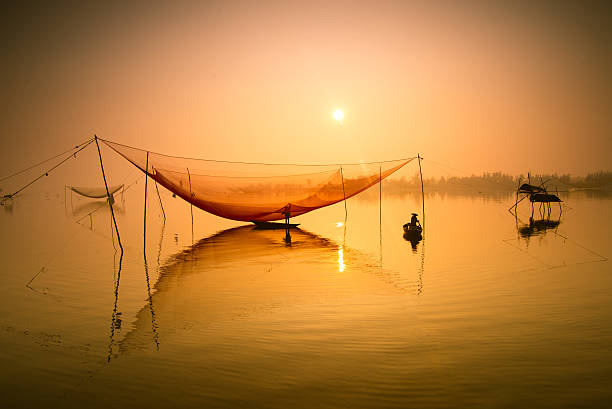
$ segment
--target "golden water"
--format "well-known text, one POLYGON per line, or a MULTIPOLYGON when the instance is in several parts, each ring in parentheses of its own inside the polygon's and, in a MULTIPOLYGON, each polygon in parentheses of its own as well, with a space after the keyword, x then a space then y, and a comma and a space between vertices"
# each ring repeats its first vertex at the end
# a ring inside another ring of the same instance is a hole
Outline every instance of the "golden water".
POLYGON ((430 195, 426 200, 425 239, 413 244, 403 239, 401 227, 420 206, 419 196, 383 196, 381 227, 378 196, 349 200, 346 224, 343 203, 295 219, 302 229, 293 231, 288 244, 284 231, 261 231, 196 211, 192 238, 189 206, 165 194, 162 198, 168 218, 164 225, 156 195, 149 195, 147 242, 148 286, 143 259, 142 183, 115 203, 120 233, 125 249, 116 298, 119 257, 113 246, 110 213, 104 203, 65 198, 62 192, 26 195, 0 209, 0 232, 3 285, 0 290, 1 390, 5 407, 262 407, 266 408, 515 407, 607 407, 612 397, 608 383, 612 376, 612 278, 610 264, 612 200, 577 193, 564 197, 567 205, 558 225, 528 229, 529 208, 522 207, 517 220, 507 212, 513 197, 430 195), (28 288, 25 284, 40 271, 28 288))

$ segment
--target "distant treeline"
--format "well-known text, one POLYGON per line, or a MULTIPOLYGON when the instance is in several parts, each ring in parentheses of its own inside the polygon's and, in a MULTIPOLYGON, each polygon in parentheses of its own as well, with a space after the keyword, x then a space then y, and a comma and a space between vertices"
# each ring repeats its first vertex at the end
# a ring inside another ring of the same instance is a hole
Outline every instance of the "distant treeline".
MULTIPOLYGON (((529 179, 533 185, 545 184, 546 188, 552 191, 558 190, 563 191, 582 189, 595 189, 608 190, 612 189, 612 171, 601 171, 593 173, 589 173, 586 177, 573 176, 569 174, 556 174, 530 175, 529 178, 525 175, 513 176, 501 172, 485 173, 481 175, 440 177, 441 178, 424 178, 425 189, 429 191, 448 191, 465 190, 479 192, 492 192, 515 191, 519 183, 528 183, 529 179)), ((419 176, 417 172, 412 178, 403 177, 399 179, 389 179, 384 181, 384 189, 390 193, 395 192, 412 191, 421 187, 419 176)))

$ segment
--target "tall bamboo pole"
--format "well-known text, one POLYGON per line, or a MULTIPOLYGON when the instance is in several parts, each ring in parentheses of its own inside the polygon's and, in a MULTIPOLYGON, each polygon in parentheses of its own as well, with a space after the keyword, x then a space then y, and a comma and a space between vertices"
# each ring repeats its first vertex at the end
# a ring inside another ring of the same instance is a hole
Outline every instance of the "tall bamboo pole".
POLYGON ((418 159, 419 169, 421 185, 422 199, 422 205, 423 221, 422 225, 423 229, 423 232, 425 229, 425 212, 424 197, 423 178, 422 173, 421 162, 422 156, 421 158, 419 153, 417 157, 418 159))
POLYGON ((119 245, 122 253, 123 253, 123 249, 115 217, 111 200, 111 196, 109 192, 107 181, 105 175, 100 149, 98 141, 98 138, 95 134, 94 137, 99 155, 100 162, 102 174, 106 190, 107 196, 107 201, 108 201, 114 225, 118 240, 119 245))
POLYGON ((345 187, 344 181, 343 172, 342 166, 340 166, 341 177, 342 179, 343 196, 344 200, 345 216, 345 223, 346 225, 348 215, 347 210, 346 198, 345 187))
POLYGON ((143 251, 145 254, 145 259, 146 257, 146 222, 147 200, 147 193, 148 171, 149 153, 147 150, 146 161, 145 175, 144 196, 144 214, 143 235, 143 251))
POLYGON ((192 243, 193 245, 194 240, 194 236, 193 217, 193 203, 192 203, 194 195, 193 197, 193 195, 191 183, 191 179, 189 170, 187 167, 188 179, 189 177, 190 196, 190 200, 191 220, 192 243))

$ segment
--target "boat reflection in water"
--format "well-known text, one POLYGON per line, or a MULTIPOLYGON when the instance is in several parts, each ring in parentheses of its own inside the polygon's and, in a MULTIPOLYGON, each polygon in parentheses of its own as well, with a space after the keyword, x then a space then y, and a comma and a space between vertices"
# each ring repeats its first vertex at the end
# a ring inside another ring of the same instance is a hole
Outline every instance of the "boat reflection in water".
POLYGON ((411 243, 411 246, 414 254, 417 252, 418 243, 423 239, 422 232, 422 228, 419 226, 410 226, 408 223, 403 226, 404 231, 403 238, 411 243))
POLYGON ((223 326, 224 330, 214 334, 232 338, 239 335, 236 331, 246 331, 243 326, 228 323, 241 320, 252 323, 269 318, 272 312, 285 311, 299 305, 311 305, 324 298, 340 298, 368 289, 375 289, 389 284, 388 276, 381 280, 373 258, 328 239, 297 228, 291 228, 289 240, 285 230, 257 229, 250 225, 228 229, 211 236, 172 256, 160 269, 159 278, 152 288, 151 301, 138 312, 129 332, 116 345, 113 355, 156 345, 158 339, 160 345, 170 340, 173 345, 184 342, 191 337, 199 337, 199 331, 207 332, 209 328, 223 326), (152 323, 151 316, 152 306, 157 323, 152 323))

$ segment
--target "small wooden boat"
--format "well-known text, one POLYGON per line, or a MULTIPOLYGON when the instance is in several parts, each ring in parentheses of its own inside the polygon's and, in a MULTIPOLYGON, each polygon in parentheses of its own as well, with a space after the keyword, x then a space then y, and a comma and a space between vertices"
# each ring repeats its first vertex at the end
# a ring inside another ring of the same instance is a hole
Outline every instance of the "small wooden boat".
POLYGON ((417 225, 412 225, 408 223, 407 223, 403 225, 404 233, 404 237, 407 237, 417 239, 422 237, 422 227, 417 225))
POLYGON ((257 221, 251 220, 252 223, 255 224, 255 229, 267 230, 278 229, 297 228, 298 225, 299 227, 299 223, 272 222, 264 221, 257 221))

